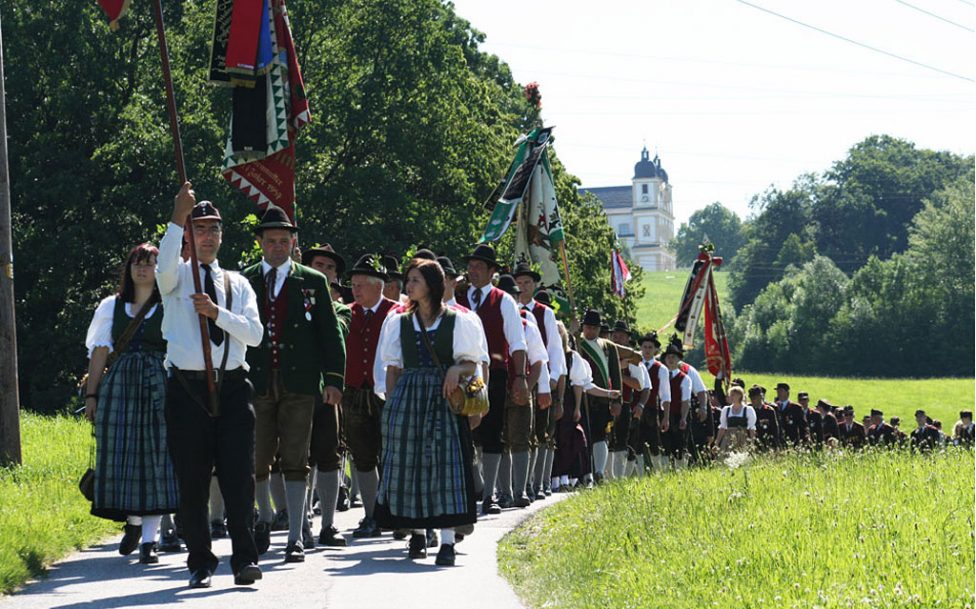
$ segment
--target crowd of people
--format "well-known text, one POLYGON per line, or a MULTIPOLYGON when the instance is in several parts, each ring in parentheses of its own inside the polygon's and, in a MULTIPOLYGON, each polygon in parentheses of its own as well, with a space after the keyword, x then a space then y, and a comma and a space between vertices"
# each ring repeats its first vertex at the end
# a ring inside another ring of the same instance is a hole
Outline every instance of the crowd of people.
POLYGON ((949 439, 921 409, 909 436, 877 409, 859 423, 851 406, 839 408, 800 391, 792 402, 789 383, 776 384, 774 401, 768 401, 766 388, 735 379, 708 390, 675 336, 663 343, 653 331, 636 339, 626 322, 604 320, 597 310, 586 311, 578 330, 558 321, 538 274, 525 262, 504 270, 491 246, 480 245, 462 259, 464 273, 450 259, 421 248, 403 269, 398 258, 364 254, 348 269, 346 259, 328 245, 307 248, 296 261, 297 229, 280 208, 267 209, 255 230, 263 260, 237 273, 222 268, 218 259, 223 227, 219 210, 209 201, 198 202, 189 182, 181 188, 159 249, 144 243, 129 252, 117 293, 100 302, 88 331, 89 375, 84 388, 86 416, 93 422, 97 446, 92 514, 125 522, 120 554, 139 552, 139 563, 158 563, 158 551, 187 551, 190 587, 209 587, 218 562, 211 540, 230 536, 234 584, 249 585, 263 577, 258 558, 270 551, 272 530, 288 531, 282 559, 300 563, 311 546, 343 547, 353 540, 389 535, 406 541, 408 559, 423 560, 436 547, 436 565, 455 565, 455 545, 473 532, 477 519, 616 478, 680 469, 738 450, 778 450, 789 446, 846 447, 910 445, 926 451, 948 442, 973 443, 972 412, 963 412, 949 439), (449 395, 475 378, 486 384, 488 408, 484 415, 461 416, 452 405, 449 395), (335 527, 335 512, 358 505, 364 510, 358 527, 346 534, 335 527), (192 266, 189 248, 191 230, 198 268, 192 266), (312 529, 312 512, 321 517, 317 536, 312 529))

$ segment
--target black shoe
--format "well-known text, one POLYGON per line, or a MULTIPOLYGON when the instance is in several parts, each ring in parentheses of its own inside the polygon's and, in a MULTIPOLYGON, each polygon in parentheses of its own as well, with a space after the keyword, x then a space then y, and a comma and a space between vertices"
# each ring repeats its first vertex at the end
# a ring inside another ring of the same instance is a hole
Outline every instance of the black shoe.
POLYGON ((454 544, 442 544, 440 547, 435 560, 435 564, 441 566, 455 566, 456 555, 454 548, 454 544))
POLYGON ((319 516, 321 515, 321 505, 319 501, 316 501, 313 505, 311 510, 314 516, 319 516))
POLYGON ((299 541, 295 541, 288 544, 285 550, 285 557, 284 562, 289 563, 293 563, 304 562, 305 557, 303 544, 299 541))
POLYGON ((350 509, 350 505, 348 495, 348 491, 346 487, 340 485, 339 491, 337 497, 337 503, 336 510, 341 513, 350 509))
POLYGON ((189 581, 189 588, 207 588, 211 587, 211 571, 207 568, 192 571, 189 581))
POLYGON ((174 529, 171 529, 161 534, 159 546, 158 545, 159 551, 168 552, 182 552, 182 545, 174 529))
POLYGON ((551 496, 553 494, 553 490, 549 487, 547 487, 544 491, 544 495, 547 497, 551 496))
POLYGON ((427 557, 427 539, 425 534, 416 534, 416 533, 411 536, 409 543, 409 548, 408 557, 411 559, 422 559, 427 557))
POLYGON ((513 507, 513 499, 506 495, 500 495, 497 502, 499 508, 503 509, 507 509, 513 507))
POLYGON ((347 547, 347 541, 334 526, 330 526, 330 527, 322 529, 319 535, 318 542, 321 545, 328 547, 347 547))
POLYGON ((275 515, 271 525, 271 531, 289 531, 289 522, 287 510, 279 510, 275 515))
POLYGON ((426 540, 427 548, 433 548, 438 546, 439 542, 439 537, 437 532, 433 529, 426 529, 426 540))
POLYGON ((500 514, 501 510, 499 506, 495 501, 489 499, 482 502, 482 514, 487 515, 500 514))
POLYGON ((312 532, 310 519, 305 519, 302 529, 302 537, 303 547, 308 550, 315 549, 315 537, 312 532))
POLYGON ((395 529, 392 535, 395 540, 401 540, 406 539, 409 534, 410 534, 410 530, 406 529, 395 529))
POLYGON ((228 533, 226 525, 223 521, 215 521, 211 523, 210 527, 211 535, 211 539, 219 539, 227 537, 228 533))
POLYGON ((547 496, 546 492, 540 489, 541 490, 536 491, 535 498, 536 501, 543 500, 545 500, 547 496))
POLYGON ((132 553, 138 548, 140 544, 142 527, 138 525, 125 524, 123 530, 124 533, 122 538, 118 550, 121 555, 126 556, 132 553))
POLYGON ((531 501, 526 495, 522 494, 514 498, 512 505, 518 508, 523 508, 527 507, 531 505, 531 501))
POLYGON ((270 523, 264 522, 258 522, 254 529, 254 539, 257 551, 259 555, 266 553, 270 546, 270 538, 271 528, 270 523))
POLYGON ((251 563, 244 566, 234 574, 234 585, 251 585, 257 580, 262 579, 262 573, 258 565, 251 563))
POLYGON ((159 559, 157 551, 157 546, 155 542, 150 542, 141 544, 140 549, 140 553, 139 564, 155 564, 159 562, 159 559))
POLYGON ((366 517, 361 520, 358 528, 353 531, 353 538, 369 538, 381 536, 381 530, 377 523, 373 519, 366 517))
POLYGON ((360 497, 357 495, 351 495, 350 498, 350 507, 354 508, 357 507, 362 507, 362 502, 360 501, 360 497))

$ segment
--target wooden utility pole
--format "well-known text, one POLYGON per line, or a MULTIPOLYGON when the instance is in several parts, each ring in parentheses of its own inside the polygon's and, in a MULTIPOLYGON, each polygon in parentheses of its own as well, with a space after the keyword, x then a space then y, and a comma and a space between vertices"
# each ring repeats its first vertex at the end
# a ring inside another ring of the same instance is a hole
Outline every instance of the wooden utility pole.
POLYGON ((7 154, 7 137, 5 115, 5 93, 3 59, 2 27, 0 27, 0 465, 20 464, 22 460, 19 419, 19 400, 14 295, 13 279, 14 275, 9 177, 7 154))

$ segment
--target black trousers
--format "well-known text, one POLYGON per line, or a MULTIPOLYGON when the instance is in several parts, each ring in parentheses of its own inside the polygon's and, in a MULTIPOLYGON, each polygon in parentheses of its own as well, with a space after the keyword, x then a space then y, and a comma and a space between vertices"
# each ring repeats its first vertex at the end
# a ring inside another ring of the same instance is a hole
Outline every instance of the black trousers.
POLYGON ((630 429, 633 417, 629 406, 624 404, 619 415, 613 418, 613 425, 610 436, 608 439, 608 447, 610 452, 624 451, 628 449, 628 444, 630 429))
POLYGON ((677 415, 671 414, 669 420, 669 428, 667 432, 661 433, 661 436, 666 454, 676 459, 681 459, 686 451, 688 439, 688 429, 683 430, 679 428, 682 418, 679 412, 677 415))
POLYGON ((251 403, 252 385, 244 378, 229 378, 224 381, 220 395, 220 415, 212 418, 201 404, 207 404, 207 382, 170 378, 167 387, 166 417, 169 447, 180 492, 180 511, 184 538, 188 551, 187 566, 192 571, 204 568, 215 570, 219 561, 212 551, 208 516, 210 475, 215 470, 225 504, 228 532, 232 542, 231 568, 235 573, 246 564, 259 562, 253 535, 253 510, 255 498, 255 414, 251 403))
POLYGON ((508 389, 508 374, 505 369, 490 369, 488 388, 489 411, 483 418, 481 423, 477 430, 483 452, 499 454, 502 452, 502 439, 505 415, 506 400, 508 389))
POLYGON ((339 419, 336 406, 325 404, 319 396, 316 401, 310 446, 310 455, 309 462, 311 466, 317 466, 320 472, 325 472, 339 470, 341 461, 339 436, 339 419))

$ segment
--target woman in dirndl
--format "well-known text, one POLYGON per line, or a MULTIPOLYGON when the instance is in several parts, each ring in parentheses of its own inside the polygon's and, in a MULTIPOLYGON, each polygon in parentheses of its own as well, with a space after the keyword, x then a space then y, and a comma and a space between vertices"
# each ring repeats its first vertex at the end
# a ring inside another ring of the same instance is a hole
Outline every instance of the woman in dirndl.
POLYGON ((487 359, 480 336, 480 326, 468 315, 463 315, 443 306, 444 274, 437 262, 417 259, 412 262, 406 273, 406 289, 410 300, 407 312, 393 316, 384 323, 379 342, 378 356, 386 370, 386 400, 381 418, 382 440, 381 477, 374 516, 381 528, 410 529, 409 558, 426 558, 426 528, 441 528, 441 543, 435 564, 455 565, 455 528, 476 522, 476 497, 472 472, 472 444, 468 419, 453 412, 446 397, 460 382, 463 377, 475 374, 477 362, 487 359))
POLYGON ((720 421, 715 443, 721 453, 725 454, 735 451, 742 451, 747 449, 756 436, 756 425, 757 417, 755 411, 751 406, 744 403, 744 390, 738 386, 733 386, 729 391, 729 397, 732 403, 722 408, 720 421))
POLYGON ((175 512, 178 505, 177 486, 167 447, 164 413, 166 376, 164 365, 166 345, 161 328, 163 312, 155 279, 157 248, 145 243, 131 250, 122 271, 117 293, 104 299, 97 308, 85 339, 90 359, 85 404, 85 416, 94 423, 96 451, 92 515, 125 522, 119 553, 127 556, 139 547, 141 564, 158 563, 156 539, 162 515, 175 512), (102 371, 115 347, 121 348, 107 372, 102 371), (124 334, 132 337, 122 345, 124 334), (137 318, 145 307, 142 321, 137 318))

